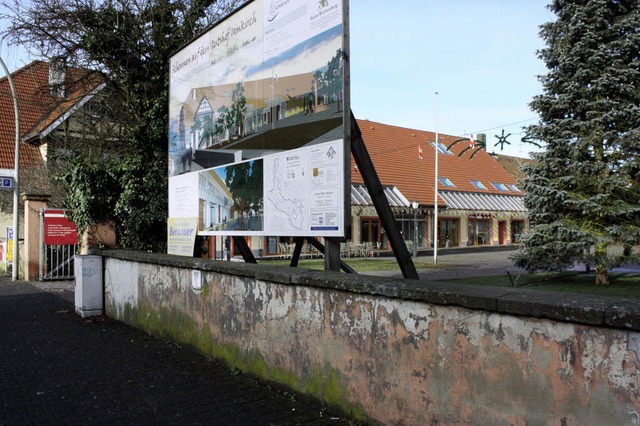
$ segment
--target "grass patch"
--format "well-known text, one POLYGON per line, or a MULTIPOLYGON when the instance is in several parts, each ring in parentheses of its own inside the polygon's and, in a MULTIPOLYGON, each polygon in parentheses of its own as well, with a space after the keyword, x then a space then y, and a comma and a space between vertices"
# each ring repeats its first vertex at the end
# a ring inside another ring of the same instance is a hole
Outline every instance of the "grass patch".
MULTIPOLYGON (((605 286, 595 284, 594 273, 569 271, 565 272, 526 273, 520 274, 512 273, 510 278, 507 274, 492 276, 478 276, 444 281, 449 281, 464 284, 488 285, 504 287, 511 287, 537 289, 548 291, 569 292, 596 295, 640 298, 640 274, 622 273, 609 273, 610 284, 605 286)), ((394 257, 384 258, 350 258, 342 260, 359 273, 363 273, 379 271, 396 271, 400 273, 399 265, 394 257)), ((297 267, 314 270, 324 270, 324 259, 300 259, 297 267)), ((427 261, 417 261, 413 258, 416 269, 421 270, 442 267, 442 265, 435 266, 427 261)), ((270 260, 264 264, 287 267, 290 265, 290 260, 279 260, 270 260)))
POLYGON ((513 273, 510 280, 509 275, 475 277, 458 279, 449 281, 459 283, 512 287, 512 279, 517 287, 562 292, 569 292, 596 295, 640 298, 640 275, 625 273, 609 273, 610 285, 596 285, 594 273, 560 272, 558 273, 539 273, 518 275, 513 273))
MULTIPOLYGON (((514 287, 512 280, 517 288, 539 289, 547 291, 568 292, 596 295, 625 297, 630 298, 640 298, 640 275, 627 273, 609 273, 610 284, 605 286, 595 284, 595 278, 593 273, 569 271, 570 272, 558 272, 511 274, 511 279, 507 274, 492 276, 480 276, 451 280, 447 281, 465 284, 488 285, 506 287, 514 287)), ((347 264, 359 273, 363 273, 379 271, 400 271, 396 258, 355 258, 343 259, 347 264)), ((314 270, 324 270, 324 259, 300 259, 297 267, 314 270)), ((421 262, 414 259, 416 269, 420 270, 441 267, 425 261, 421 262)), ((270 260, 264 264, 288 267, 291 260, 270 260)))
MULTIPOLYGON (((376 271, 396 271, 400 272, 400 268, 394 256, 387 258, 355 258, 341 259, 357 272, 362 273, 376 271)), ((297 267, 302 268, 316 270, 324 270, 324 259, 300 259, 297 267)), ((270 260, 262 264, 278 266, 290 266, 290 260, 270 260)), ((425 262, 414 261, 415 269, 421 269, 434 268, 434 266, 425 262)))

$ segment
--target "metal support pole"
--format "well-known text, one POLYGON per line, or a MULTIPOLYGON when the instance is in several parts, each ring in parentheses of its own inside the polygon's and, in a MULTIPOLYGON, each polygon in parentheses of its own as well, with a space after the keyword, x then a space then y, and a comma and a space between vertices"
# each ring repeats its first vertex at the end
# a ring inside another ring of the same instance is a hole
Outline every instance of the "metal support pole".
POLYGON ((224 260, 229 261, 230 261, 230 248, 231 238, 230 236, 226 236, 224 240, 224 260))
POLYGON ((417 257, 417 252, 418 238, 417 233, 418 235, 417 216, 417 209, 415 209, 414 212, 414 236, 413 253, 413 257, 417 257))
POLYGON ((20 172, 19 174, 20 156, 20 125, 18 99, 14 83, 11 75, 3 59, 0 56, 0 64, 5 72, 9 83, 14 104, 15 122, 15 155, 14 178, 13 216, 13 247, 12 280, 15 281, 18 279, 18 273, 19 233, 19 201, 20 197, 19 182, 20 172))
POLYGON ((434 265, 437 264, 438 236, 438 170, 439 144, 438 121, 438 92, 436 92, 435 106, 436 110, 436 118, 435 135, 436 139, 435 144, 435 165, 434 196, 434 222, 433 227, 434 231, 433 240, 433 255, 434 265))

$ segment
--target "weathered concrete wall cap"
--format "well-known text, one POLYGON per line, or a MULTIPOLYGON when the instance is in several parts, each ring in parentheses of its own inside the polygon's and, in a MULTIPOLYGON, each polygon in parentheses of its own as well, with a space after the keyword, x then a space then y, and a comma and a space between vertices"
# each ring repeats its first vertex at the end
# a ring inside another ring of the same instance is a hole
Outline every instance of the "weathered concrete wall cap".
POLYGON ((495 312, 554 319, 554 320, 640 331, 640 300, 633 299, 540 291, 528 289, 456 284, 451 282, 434 282, 397 280, 381 277, 309 270, 265 265, 197 259, 171 255, 122 250, 105 250, 95 252, 109 257, 146 263, 201 270, 257 279, 278 283, 347 291, 358 294, 377 295, 405 300, 418 301, 443 305, 453 305, 473 309, 480 309, 495 312))

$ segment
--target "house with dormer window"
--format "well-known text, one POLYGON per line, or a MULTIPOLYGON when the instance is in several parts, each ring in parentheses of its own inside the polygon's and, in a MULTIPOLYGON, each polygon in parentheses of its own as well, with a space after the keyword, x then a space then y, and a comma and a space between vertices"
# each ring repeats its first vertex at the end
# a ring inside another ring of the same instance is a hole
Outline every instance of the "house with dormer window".
MULTIPOLYGON (((105 85, 100 73, 74 68, 66 68, 61 61, 46 62, 34 61, 10 74, 15 87, 19 111, 20 191, 37 191, 41 193, 51 193, 49 171, 55 162, 62 161, 65 152, 71 148, 83 150, 99 150, 105 147, 113 149, 112 141, 100 134, 105 125, 103 95, 105 85)), ((14 176, 16 135, 16 118, 14 110, 14 101, 8 77, 4 76, 0 81, 0 175, 5 176, 14 176)), ((12 198, 10 190, 0 195, 0 236, 12 222, 12 198)))
MULTIPOLYGON (((382 184, 386 189, 387 199, 395 215, 396 222, 406 241, 411 244, 417 243, 421 250, 433 247, 436 198, 438 209, 438 247, 458 247, 515 244, 527 228, 526 210, 523 203, 523 194, 515 177, 504 169, 495 157, 485 151, 480 151, 472 157, 469 152, 458 155, 468 146, 463 143, 454 144, 460 137, 440 134, 436 145, 436 133, 385 124, 366 120, 358 120, 363 139, 382 184), (438 154, 438 176, 435 175, 435 158, 438 154), (412 201, 417 201, 417 210, 412 207, 412 201)), ((352 230, 349 240, 360 242, 373 242, 383 249, 389 249, 388 242, 372 202, 367 197, 363 179, 352 159, 352 230)))

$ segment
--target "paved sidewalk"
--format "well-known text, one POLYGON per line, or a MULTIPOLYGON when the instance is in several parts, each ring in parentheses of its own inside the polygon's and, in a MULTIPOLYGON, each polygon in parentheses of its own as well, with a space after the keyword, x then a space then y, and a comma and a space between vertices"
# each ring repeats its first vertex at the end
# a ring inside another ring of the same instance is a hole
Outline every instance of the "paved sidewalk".
MULTIPOLYGON (((518 276, 528 274, 525 270, 515 266, 510 258, 516 252, 516 246, 503 247, 455 249, 440 250, 435 263, 432 253, 426 256, 419 256, 415 262, 417 265, 427 263, 428 269, 418 269, 419 278, 423 281, 434 281, 473 277, 494 276, 511 274, 514 279, 518 279, 518 276)), ((640 274, 640 264, 630 264, 622 267, 612 268, 609 272, 640 274)), ((403 279, 402 273, 398 271, 373 271, 365 274, 403 279)), ((577 263, 571 270, 578 271, 585 271, 584 265, 577 263)), ((373 261, 381 258, 372 258, 373 261)))
POLYGON ((0 425, 107 424, 297 425, 341 425, 354 423, 333 413, 316 400, 229 370, 224 364, 206 359, 187 348, 156 338, 106 317, 82 318, 74 313, 73 282, 32 283, 11 281, 11 277, 0 277, 0 425))
MULTIPOLYGON (((419 265, 425 263, 429 265, 429 269, 417 269, 421 281, 433 281, 482 276, 505 275, 509 272, 513 277, 526 272, 522 269, 515 267, 509 258, 515 253, 515 248, 495 250, 481 249, 446 249, 439 251, 435 263, 433 253, 426 256, 421 255, 414 262, 419 265)), ((403 278, 401 271, 373 271, 365 274, 398 278, 403 278)), ((373 260, 382 258, 372 258, 373 260)))

